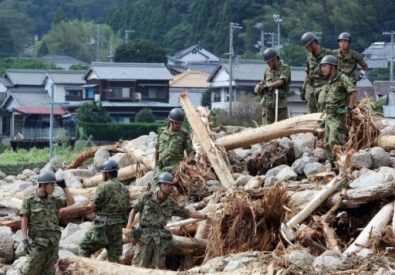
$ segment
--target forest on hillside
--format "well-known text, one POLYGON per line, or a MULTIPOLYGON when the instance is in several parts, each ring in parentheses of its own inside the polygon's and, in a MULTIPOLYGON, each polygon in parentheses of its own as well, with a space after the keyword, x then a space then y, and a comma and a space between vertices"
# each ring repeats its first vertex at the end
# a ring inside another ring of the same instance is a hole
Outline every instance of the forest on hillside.
MULTIPOLYGON (((281 43, 285 47, 282 53, 284 59, 289 60, 296 65, 305 59, 300 43, 300 36, 307 31, 315 32, 324 46, 330 48, 337 48, 337 36, 344 31, 351 32, 353 39, 352 48, 361 52, 374 41, 390 41, 390 37, 382 34, 386 31, 395 30, 395 6, 392 0, 297 0, 251 0, 247 1, 233 0, 93 0, 70 0, 66 1, 56 0, 0 0, 0 19, 9 31, 15 49, 14 54, 18 56, 26 54, 26 49, 35 44, 35 38, 39 41, 63 20, 89 22, 92 32, 98 23, 109 27, 107 39, 114 33, 118 38, 113 38, 115 47, 122 43, 127 31, 130 40, 142 38, 155 41, 170 53, 174 53, 187 47, 198 43, 219 56, 225 57, 229 49, 229 22, 237 23, 243 28, 234 30, 234 49, 236 54, 253 59, 260 50, 253 46, 262 39, 261 31, 264 35, 265 47, 270 47, 272 42, 277 43, 278 26, 280 27, 281 43), (281 19, 279 26, 273 19, 273 14, 278 14, 281 19), (257 23, 261 23, 262 29, 257 27, 257 23)), ((2 36, 0 40, 0 51, 9 44, 2 36)), ((90 37, 84 37, 85 45, 90 37)), ((55 55, 63 52, 50 52, 55 55)))

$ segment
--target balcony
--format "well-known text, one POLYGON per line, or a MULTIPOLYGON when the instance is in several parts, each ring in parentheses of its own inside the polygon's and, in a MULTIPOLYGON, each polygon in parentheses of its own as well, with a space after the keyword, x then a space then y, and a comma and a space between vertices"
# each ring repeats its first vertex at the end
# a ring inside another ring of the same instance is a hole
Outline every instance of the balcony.
MULTIPOLYGON (((35 140, 40 139, 49 140, 49 135, 50 129, 49 127, 45 128, 39 128, 27 127, 23 127, 22 130, 23 139, 30 139, 35 140)), ((54 127, 53 130, 53 137, 57 137, 58 135, 59 130, 63 129, 60 127, 54 127)))

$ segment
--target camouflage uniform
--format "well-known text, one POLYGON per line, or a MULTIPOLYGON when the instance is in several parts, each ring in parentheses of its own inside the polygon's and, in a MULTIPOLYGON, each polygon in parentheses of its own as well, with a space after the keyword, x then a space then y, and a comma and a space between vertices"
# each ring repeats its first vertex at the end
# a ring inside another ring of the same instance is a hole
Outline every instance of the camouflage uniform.
POLYGON ((157 137, 156 150, 159 154, 159 158, 158 163, 155 168, 153 182, 152 180, 151 190, 154 191, 157 186, 157 180, 160 173, 164 172, 168 172, 174 174, 178 168, 179 162, 183 160, 184 156, 184 149, 188 155, 195 151, 192 145, 191 139, 188 132, 183 129, 177 132, 171 132, 167 127, 163 127, 159 129, 159 133, 157 137))
POLYGON ((325 147, 327 155, 328 160, 333 163, 335 161, 336 157, 332 152, 334 145, 343 145, 346 140, 347 136, 347 114, 337 114, 336 111, 339 108, 347 108, 349 101, 349 94, 356 91, 355 86, 347 76, 339 72, 337 72, 333 79, 329 80, 325 87, 327 94, 326 103, 325 134, 325 147))
MULTIPOLYGON (((291 80, 291 74, 289 66, 280 62, 279 68, 275 69, 267 68, 264 74, 263 82, 269 84, 274 82, 280 79, 284 79, 285 82, 283 86, 279 88, 277 88, 279 92, 278 99, 278 121, 284 120, 288 118, 288 114, 287 105, 288 103, 287 98, 287 94, 289 90, 289 84, 291 80)), ((269 88, 270 92, 258 92, 264 96, 264 100, 263 107, 264 111, 262 124, 270 124, 275 122, 275 115, 276 101, 275 88, 269 88)))
POLYGON ((307 105, 309 113, 322 112, 325 108, 325 95, 321 95, 322 86, 327 83, 327 79, 322 76, 320 65, 321 60, 324 56, 328 55, 332 55, 333 51, 321 47, 321 51, 319 55, 315 56, 311 53, 309 53, 307 60, 306 74, 308 75, 306 88, 307 96, 307 105))
POLYGON ((102 248, 107 248, 108 262, 118 262, 119 258, 122 254, 122 229, 127 217, 127 212, 130 199, 129 189, 115 179, 111 179, 100 184, 97 188, 92 200, 97 206, 97 216, 94 222, 94 226, 86 233, 79 247, 79 255, 81 256, 88 257, 95 252, 102 248))
POLYGON ((132 263, 133 266, 148 268, 166 269, 165 263, 166 255, 171 249, 172 239, 164 237, 163 229, 172 216, 179 216, 183 218, 189 218, 189 210, 179 206, 177 202, 169 196, 163 202, 158 199, 156 192, 151 191, 144 194, 133 206, 136 213, 140 211, 140 228, 136 229, 139 233, 139 236, 134 238, 137 243, 137 245, 132 263))
POLYGON ((366 63, 363 58, 362 55, 357 52, 350 49, 347 55, 343 55, 339 49, 333 51, 334 54, 338 61, 340 71, 349 77, 351 81, 355 84, 356 84, 357 80, 356 78, 355 71, 357 67, 357 64, 363 67, 367 64, 366 63))
POLYGON ((48 194, 47 198, 42 198, 35 192, 24 199, 20 213, 21 216, 28 216, 28 234, 32 249, 22 269, 22 273, 26 275, 55 275, 55 269, 54 265, 58 259, 59 243, 61 235, 58 216, 60 208, 67 206, 66 198, 56 197, 48 194))

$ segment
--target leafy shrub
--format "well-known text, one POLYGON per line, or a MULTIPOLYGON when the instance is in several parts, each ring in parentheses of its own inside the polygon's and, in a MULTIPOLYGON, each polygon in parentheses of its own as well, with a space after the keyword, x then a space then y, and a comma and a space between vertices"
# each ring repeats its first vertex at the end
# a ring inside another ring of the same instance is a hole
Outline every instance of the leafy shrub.
POLYGON ((151 109, 147 108, 144 108, 138 112, 135 117, 135 122, 147 123, 151 123, 155 122, 155 118, 153 114, 151 109))

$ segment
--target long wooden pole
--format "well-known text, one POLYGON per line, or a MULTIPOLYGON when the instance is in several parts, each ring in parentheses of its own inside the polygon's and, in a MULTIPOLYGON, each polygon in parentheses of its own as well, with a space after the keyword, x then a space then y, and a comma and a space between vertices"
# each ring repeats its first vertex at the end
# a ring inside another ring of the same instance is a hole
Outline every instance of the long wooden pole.
POLYGON ((235 186, 235 182, 225 160, 216 147, 214 143, 211 139, 199 117, 196 112, 195 108, 189 99, 187 92, 184 92, 180 95, 179 100, 186 114, 186 116, 202 147, 217 175, 221 183, 224 187, 228 189, 235 186))

